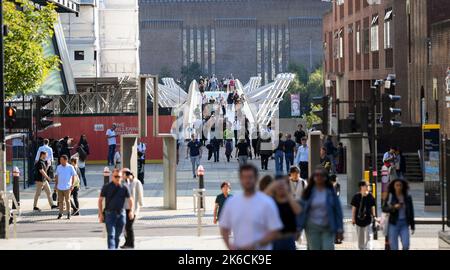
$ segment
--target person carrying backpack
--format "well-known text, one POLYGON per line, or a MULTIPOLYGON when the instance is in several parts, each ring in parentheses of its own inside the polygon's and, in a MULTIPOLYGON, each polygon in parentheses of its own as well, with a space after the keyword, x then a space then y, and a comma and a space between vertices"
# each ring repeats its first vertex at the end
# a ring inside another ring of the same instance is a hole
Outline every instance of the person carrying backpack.
POLYGON ((359 192, 354 195, 351 202, 352 208, 352 224, 356 225, 356 229, 358 242, 358 248, 361 250, 365 250, 369 249, 369 235, 372 221, 376 217, 375 206, 375 200, 373 196, 368 189, 368 183, 365 181, 359 181, 359 192))

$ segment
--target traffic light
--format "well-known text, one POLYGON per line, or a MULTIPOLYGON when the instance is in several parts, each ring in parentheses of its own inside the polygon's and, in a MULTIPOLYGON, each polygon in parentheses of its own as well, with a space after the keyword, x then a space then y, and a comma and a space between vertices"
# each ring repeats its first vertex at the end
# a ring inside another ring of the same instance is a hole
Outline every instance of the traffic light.
POLYGON ((42 97, 38 96, 36 100, 36 114, 37 128, 38 130, 42 130, 53 124, 53 121, 48 119, 49 116, 50 118, 53 114, 53 110, 51 109, 46 108, 46 106, 53 100, 50 98, 42 97))
POLYGON ((6 108, 5 113, 5 122, 6 126, 8 129, 12 129, 15 128, 16 120, 16 108, 14 107, 10 106, 6 108))
POLYGON ((314 122, 313 127, 315 130, 319 130, 324 134, 328 135, 329 125, 329 110, 330 108, 329 103, 330 97, 328 96, 323 96, 321 97, 313 97, 313 104, 317 106, 318 104, 320 107, 320 109, 316 109, 312 111, 315 115, 321 119, 321 122, 315 123, 314 122))
POLYGON ((389 74, 385 82, 385 92, 382 96, 382 105, 383 127, 383 131, 387 134, 391 133, 391 128, 396 127, 400 127, 402 124, 402 122, 397 120, 396 117, 397 115, 401 115, 401 109, 395 107, 396 102, 401 101, 401 96, 395 94, 395 74, 389 74))

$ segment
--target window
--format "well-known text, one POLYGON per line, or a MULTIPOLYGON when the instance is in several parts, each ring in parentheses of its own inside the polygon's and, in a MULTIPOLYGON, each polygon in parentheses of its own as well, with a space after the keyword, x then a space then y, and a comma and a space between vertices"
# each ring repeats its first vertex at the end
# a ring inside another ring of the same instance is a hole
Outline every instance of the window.
POLYGON ((391 27, 392 15, 392 9, 390 9, 385 12, 384 23, 384 49, 387 49, 392 48, 392 37, 391 33, 392 31, 391 27))
POLYGON ((339 34, 339 53, 338 58, 343 58, 344 51, 343 38, 343 29, 340 29, 339 34))
POLYGON ((343 5, 344 4, 344 0, 336 0, 337 5, 343 5))
POLYGON ((369 43, 370 45, 369 37, 370 33, 369 35, 369 30, 367 27, 365 30, 364 28, 363 37, 363 51, 365 54, 369 53, 370 48, 369 43))
POLYGON ((377 51, 379 50, 378 31, 378 15, 374 15, 372 20, 370 32, 370 38, 371 42, 370 49, 373 53, 373 51, 377 51))
POLYGON ((360 31, 359 27, 357 27, 356 36, 356 53, 359 54, 360 54, 361 50, 360 49, 360 43, 361 45, 360 38, 360 31))
POLYGON ((84 51, 74 51, 74 60, 80 61, 84 60, 84 51))

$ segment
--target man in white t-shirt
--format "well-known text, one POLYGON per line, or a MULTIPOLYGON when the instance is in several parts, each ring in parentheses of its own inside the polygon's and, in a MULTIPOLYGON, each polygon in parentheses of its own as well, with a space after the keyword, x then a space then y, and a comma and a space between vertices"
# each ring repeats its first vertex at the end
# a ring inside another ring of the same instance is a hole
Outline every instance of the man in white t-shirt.
POLYGON ((73 166, 68 163, 68 156, 62 155, 60 158, 60 165, 58 165, 56 171, 55 186, 55 190, 57 190, 58 198, 59 210, 58 219, 61 219, 64 209, 64 202, 66 206, 67 215, 67 219, 70 219, 70 206, 71 208, 70 200, 70 196, 71 192, 74 187, 75 177, 78 177, 76 172, 73 166))
POLYGON ((272 250, 272 242, 280 237, 280 231, 283 227, 277 207, 273 199, 261 192, 256 190, 256 185, 258 177, 258 172, 255 166, 247 164, 240 167, 239 172, 240 182, 242 187, 243 193, 234 196, 225 202, 223 210, 221 212, 219 225, 223 239, 227 247, 231 250, 237 249, 240 250, 272 250), (233 242, 230 241, 230 233, 232 232, 234 237, 233 242))
POLYGON ((116 138, 117 136, 115 131, 116 127, 116 124, 112 124, 112 126, 111 128, 107 130, 106 134, 108 145, 108 164, 109 166, 114 165, 114 157, 117 141, 116 143, 116 138))

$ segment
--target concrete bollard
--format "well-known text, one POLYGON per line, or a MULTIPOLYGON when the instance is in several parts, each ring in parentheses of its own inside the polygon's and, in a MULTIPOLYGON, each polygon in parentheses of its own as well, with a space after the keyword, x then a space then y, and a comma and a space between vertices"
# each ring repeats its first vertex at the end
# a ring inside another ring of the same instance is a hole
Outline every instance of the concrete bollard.
POLYGON ((104 185, 108 184, 110 181, 110 177, 111 173, 109 167, 105 167, 103 172, 104 180, 104 185))
MULTIPOLYGON (((20 171, 18 167, 14 167, 13 170, 13 193, 18 204, 19 206, 20 204, 20 189, 19 185, 20 175, 20 171)), ((13 209, 16 209, 16 207, 14 203, 12 206, 13 209)))

